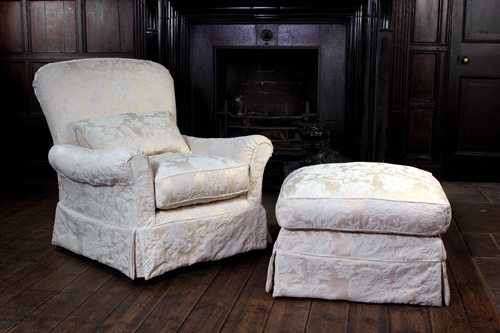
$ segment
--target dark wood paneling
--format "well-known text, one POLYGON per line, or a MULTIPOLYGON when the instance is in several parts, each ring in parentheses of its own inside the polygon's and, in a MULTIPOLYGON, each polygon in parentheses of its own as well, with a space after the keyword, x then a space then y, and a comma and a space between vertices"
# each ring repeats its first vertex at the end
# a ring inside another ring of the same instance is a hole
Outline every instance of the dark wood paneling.
POLYGON ((133 1, 129 0, 119 0, 119 13, 120 35, 120 52, 133 52, 134 48, 134 20, 133 16, 134 6, 133 1))
POLYGON ((43 65, 51 62, 91 57, 120 57, 131 58, 135 55, 142 57, 143 52, 135 46, 134 41, 143 46, 147 30, 136 12, 144 9, 142 0, 0 0, 0 97, 4 103, 0 113, 0 140, 12 142, 7 149, 9 157, 7 165, 13 173, 22 175, 22 179, 39 178, 36 174, 55 175, 47 160, 47 154, 52 144, 47 124, 33 92, 32 81, 35 73, 43 65))
POLYGON ((420 110, 411 110, 409 120, 409 134, 408 153, 421 155, 422 154, 430 154, 432 147, 434 110, 430 109, 424 109, 420 110))
POLYGON ((411 68, 410 91, 410 101, 413 102, 417 100, 430 102, 434 102, 435 98, 436 61, 436 54, 423 54, 413 53, 411 57, 411 68))
POLYGON ((449 39, 448 35, 450 19, 449 14, 451 5, 449 0, 401 0, 395 2, 395 39, 393 58, 395 66, 393 80, 393 95, 389 122, 387 152, 387 161, 412 165, 432 171, 437 177, 441 176, 443 128, 444 112, 446 105, 449 39), (405 36, 409 37, 409 42, 405 43, 405 36))
POLYGON ((31 1, 30 6, 31 48, 33 53, 46 52, 76 52, 76 45, 77 39, 76 28, 75 5, 75 1, 31 1))
POLYGON ((119 25, 118 4, 116 1, 92 0, 87 0, 85 6, 86 27, 87 47, 87 52, 117 52, 120 50, 119 31, 120 27, 119 25))
POLYGON ((393 68, 393 73, 390 85, 390 91, 391 95, 389 109, 388 121, 386 161, 391 163, 404 164, 405 162, 407 148, 407 137, 408 83, 409 52, 410 32, 410 18, 412 13, 412 9, 410 0, 394 1, 393 54, 392 53, 393 68))
POLYGON ((439 25, 440 33, 437 42, 443 45, 444 45, 448 46, 450 41, 449 37, 450 25, 451 18, 450 15, 451 6, 453 2, 453 0, 441 0, 440 17, 440 27, 439 25))
POLYGON ((0 49, 0 53, 21 53, 23 50, 23 42, 21 19, 21 1, 0 1, 0 49))
POLYGON ((132 6, 129 1, 125 0, 112 1, 106 0, 86 0, 85 8, 87 47, 88 53, 105 52, 133 52, 133 19, 132 6))
POLYGON ((438 17, 434 14, 439 12, 439 1, 433 0, 414 0, 414 25, 412 42, 429 43, 433 43, 437 42, 438 37, 439 25, 438 17))
POLYGON ((13 62, 1 63, 0 61, 0 72, 2 73, 0 76, 0 99, 3 105, 2 110, 4 114, 8 112, 18 113, 22 112, 26 109, 23 104, 25 82, 25 68, 24 63, 18 62, 13 62))

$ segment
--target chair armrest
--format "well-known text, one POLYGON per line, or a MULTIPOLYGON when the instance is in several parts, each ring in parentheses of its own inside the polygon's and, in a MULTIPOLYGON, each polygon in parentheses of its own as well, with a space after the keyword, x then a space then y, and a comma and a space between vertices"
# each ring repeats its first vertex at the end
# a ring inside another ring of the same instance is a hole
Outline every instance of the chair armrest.
POLYGON ((192 137, 188 136, 183 136, 193 153, 197 154, 226 157, 241 161, 250 165, 250 180, 251 188, 248 194, 248 201, 261 203, 262 187, 262 183, 265 166, 272 154, 273 148, 271 141, 263 135, 251 135, 233 138, 216 138, 209 139, 192 137))
POLYGON ((273 147, 271 141, 263 135, 250 135, 233 138, 211 138, 209 139, 192 137, 188 136, 183 136, 190 148, 192 152, 196 154, 225 157, 230 158, 244 162, 250 165, 255 152, 260 146, 267 146, 267 150, 268 154, 267 159, 271 156, 273 147))
POLYGON ((128 163, 134 156, 146 156, 140 149, 129 147, 101 150, 94 150, 71 145, 63 144, 65 145, 54 145, 49 152, 49 162, 59 175, 63 175, 67 178, 77 182, 88 184, 95 186, 107 186, 131 184, 131 179, 128 168, 128 163))
POLYGON ((121 227, 139 227, 154 224, 155 212, 153 173, 147 156, 139 149, 130 147, 102 150, 94 150, 66 144, 53 146, 49 152, 49 162, 59 175, 60 203, 85 216, 121 227))

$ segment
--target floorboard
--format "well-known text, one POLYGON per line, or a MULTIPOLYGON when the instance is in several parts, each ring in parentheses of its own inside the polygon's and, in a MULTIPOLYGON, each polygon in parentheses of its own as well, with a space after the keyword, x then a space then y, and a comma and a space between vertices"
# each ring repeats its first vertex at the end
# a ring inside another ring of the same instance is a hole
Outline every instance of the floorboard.
POLYGON ((348 322, 346 319, 349 315, 350 303, 346 301, 313 300, 311 306, 306 328, 306 332, 314 333, 319 332, 347 332, 348 322))
POLYGON ((225 263, 209 287, 193 309, 188 317, 183 324, 180 330, 182 332, 219 332, 222 327, 252 272, 257 262, 257 259, 254 253, 247 253, 238 256, 240 260, 224 260, 225 263))
POLYGON ((217 263, 196 265, 186 270, 179 277, 173 286, 158 305, 154 308, 148 317, 138 329, 139 332, 154 332, 159 331, 174 332, 178 331, 189 316, 194 307, 196 306, 199 300, 204 294, 222 267, 222 263, 217 263))
POLYGON ((264 328, 271 309, 274 303, 274 298, 270 297, 263 287, 266 283, 267 271, 270 258, 270 251, 260 251, 260 256, 257 264, 247 282, 243 290, 223 326, 222 332, 232 333, 233 332, 250 332, 254 331, 261 332, 264 328))
POLYGON ((137 283, 141 285, 128 295, 111 313, 97 328, 96 331, 101 332, 117 332, 134 331, 140 328, 141 326, 151 313, 174 286, 180 277, 178 276, 168 276, 157 282, 145 283, 137 283))
POLYGON ((137 284, 133 283, 124 275, 117 273, 97 290, 91 295, 73 311, 60 322, 54 329, 58 331, 73 332, 90 332, 95 330, 101 322, 105 320, 110 313, 137 287, 137 284))
POLYGON ((432 328, 434 332, 473 332, 465 312, 464 306, 460 297, 454 277, 448 266, 447 268, 450 290, 450 304, 448 307, 434 308, 429 313, 432 328))
POLYGON ((306 327, 310 311, 312 301, 311 299, 289 298, 277 298, 274 303, 269 315, 268 319, 264 328, 264 332, 304 332, 306 327))
MULTIPOLYGON (((383 304, 376 304, 378 305, 351 302, 349 306, 348 323, 348 332, 368 332, 370 331, 387 332, 389 328, 387 305, 383 304)), ((399 305, 390 305, 393 307, 397 307, 399 305)))
POLYGON ((427 307, 399 305, 395 305, 388 308, 388 325, 393 331, 398 332, 431 332, 431 328, 430 319, 428 315, 428 309, 427 307))
POLYGON ((14 328, 11 332, 48 332, 53 329, 98 290, 103 284, 110 280, 114 273, 112 269, 99 264, 87 263, 88 269, 77 278, 49 300, 38 308, 14 328))
MULTIPOLYGON (((453 222, 448 232, 442 236, 448 254, 447 269, 450 284, 451 302, 449 307, 428 307, 388 304, 367 304, 353 302, 290 298, 274 298, 264 291, 271 249, 254 251, 215 262, 203 263, 179 269, 148 281, 141 279, 133 281, 111 268, 50 244, 57 194, 57 186, 36 186, 30 190, 16 192, 12 198, 1 196, 0 277, 0 332, 48 332, 52 331, 91 332, 201 332, 390 332, 394 331, 417 332, 500 332, 500 318, 457 225, 453 222)), ((272 235, 276 236, 278 229, 276 225, 271 225, 272 235)))
POLYGON ((447 261, 454 276, 459 294, 472 330, 480 330, 485 329, 492 332, 500 331, 500 324, 499 315, 482 279, 475 265, 455 222, 453 221, 447 233, 443 234, 442 237, 447 253, 448 258, 447 261))

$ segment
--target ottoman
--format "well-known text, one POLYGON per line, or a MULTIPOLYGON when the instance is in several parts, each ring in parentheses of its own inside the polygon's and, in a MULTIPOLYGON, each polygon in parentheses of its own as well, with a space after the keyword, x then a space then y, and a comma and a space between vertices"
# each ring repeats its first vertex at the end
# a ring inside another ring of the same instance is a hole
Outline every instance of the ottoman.
POLYGON ((333 299, 375 303, 400 303, 438 306, 449 305, 450 297, 445 265, 446 253, 439 234, 446 232, 451 220, 451 207, 439 182, 428 172, 412 167, 383 163, 355 162, 315 165, 299 169, 290 174, 283 183, 276 206, 276 216, 281 229, 275 244, 269 265, 266 290, 276 296, 333 299))

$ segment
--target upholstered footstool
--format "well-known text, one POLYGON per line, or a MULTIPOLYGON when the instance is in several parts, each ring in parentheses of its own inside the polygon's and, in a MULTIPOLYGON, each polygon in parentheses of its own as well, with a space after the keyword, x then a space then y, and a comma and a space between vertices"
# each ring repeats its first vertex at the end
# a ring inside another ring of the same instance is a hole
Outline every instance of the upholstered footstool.
POLYGON ((451 207, 440 184, 429 172, 412 167, 382 163, 357 162, 349 163, 315 165, 298 169, 287 177, 282 186, 276 207, 276 216, 281 229, 275 244, 269 266, 266 289, 276 297, 306 297, 376 303, 400 303, 439 306, 449 304, 449 290, 445 267, 446 253, 439 234, 446 232, 451 220, 451 207))

